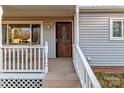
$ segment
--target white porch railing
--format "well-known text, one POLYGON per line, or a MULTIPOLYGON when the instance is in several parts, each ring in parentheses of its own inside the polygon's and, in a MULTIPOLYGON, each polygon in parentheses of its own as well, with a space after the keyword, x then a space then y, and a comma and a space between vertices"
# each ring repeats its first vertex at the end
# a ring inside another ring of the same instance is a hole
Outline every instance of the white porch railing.
POLYGON ((96 88, 101 88, 100 84, 99 83, 92 70, 85 57, 79 46, 74 45, 73 48, 73 62, 77 73, 78 73, 81 84, 82 87, 87 88, 93 88, 91 87, 96 88))
POLYGON ((2 65, 3 65, 1 73, 2 72, 42 72, 47 73, 48 71, 48 56, 47 58, 48 52, 48 48, 47 41, 45 45, 46 46, 22 46, 24 45, 20 46, 22 45, 18 46, 5 46, 1 47, 1 48, 3 55, 3 61, 2 65))

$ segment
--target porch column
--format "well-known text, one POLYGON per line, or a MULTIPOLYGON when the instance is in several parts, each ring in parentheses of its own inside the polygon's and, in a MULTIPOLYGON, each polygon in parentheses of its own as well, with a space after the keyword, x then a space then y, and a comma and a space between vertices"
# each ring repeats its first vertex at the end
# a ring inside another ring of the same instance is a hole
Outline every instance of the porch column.
POLYGON ((76 8, 74 16, 74 21, 75 33, 75 45, 79 45, 79 6, 76 6, 76 8))
POLYGON ((2 20, 3 10, 1 5, 0 7, 0 71, 2 71, 3 67, 3 55, 1 47, 2 47, 2 20))

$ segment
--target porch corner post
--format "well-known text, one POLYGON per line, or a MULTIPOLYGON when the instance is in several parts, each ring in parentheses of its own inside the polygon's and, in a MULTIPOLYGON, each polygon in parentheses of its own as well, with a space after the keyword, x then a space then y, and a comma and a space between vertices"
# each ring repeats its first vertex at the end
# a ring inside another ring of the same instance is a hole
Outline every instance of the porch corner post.
POLYGON ((76 71, 76 73, 78 73, 77 69, 77 65, 75 64, 77 64, 77 60, 76 56, 77 54, 75 52, 76 46, 79 46, 79 7, 80 6, 76 5, 74 16, 74 40, 73 53, 73 63, 75 67, 76 71))
POLYGON ((1 50, 2 46, 2 20, 3 10, 1 5, 0 8, 0 71, 4 70, 3 69, 3 57, 2 48, 1 50))
POLYGON ((75 15, 74 16, 75 28, 75 45, 79 45, 79 7, 80 6, 76 5, 75 15))
POLYGON ((46 42, 45 45, 45 73, 48 73, 48 42, 46 42))

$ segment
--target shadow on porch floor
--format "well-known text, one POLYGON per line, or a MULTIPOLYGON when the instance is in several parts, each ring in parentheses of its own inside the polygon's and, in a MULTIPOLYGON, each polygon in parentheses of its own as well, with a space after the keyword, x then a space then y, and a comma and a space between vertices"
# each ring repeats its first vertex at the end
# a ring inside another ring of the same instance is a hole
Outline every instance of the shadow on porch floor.
POLYGON ((80 82, 78 77, 76 73, 73 65, 72 60, 71 58, 58 58, 56 59, 49 59, 49 71, 44 80, 43 81, 43 87, 46 88, 79 88, 80 86, 80 82))

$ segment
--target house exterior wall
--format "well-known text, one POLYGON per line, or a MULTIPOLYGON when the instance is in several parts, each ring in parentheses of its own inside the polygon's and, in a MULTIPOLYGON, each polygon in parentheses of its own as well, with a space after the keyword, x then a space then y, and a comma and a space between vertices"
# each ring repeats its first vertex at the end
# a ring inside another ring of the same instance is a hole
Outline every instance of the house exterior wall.
POLYGON ((54 20, 45 20, 43 24, 43 35, 44 33, 43 37, 44 35, 43 40, 44 45, 47 40, 48 44, 48 50, 49 48, 48 52, 49 50, 48 57, 51 58, 55 58, 56 56, 56 38, 55 27, 54 20), (47 25, 50 25, 50 29, 47 29, 47 25))
POLYGON ((97 66, 124 66, 124 40, 110 40, 110 18, 120 17, 124 17, 124 13, 80 13, 79 16, 79 44, 83 52, 87 58, 90 65, 97 66))
POLYGON ((48 58, 56 58, 56 35, 55 22, 58 21, 56 22, 61 21, 59 22, 63 21, 62 22, 64 21, 71 20, 72 22, 73 18, 74 17, 7 17, 3 18, 3 21, 43 21, 43 44, 45 44, 45 42, 48 42, 48 49, 49 53, 48 54, 48 58), (50 29, 47 28, 47 26, 50 26, 50 29))

